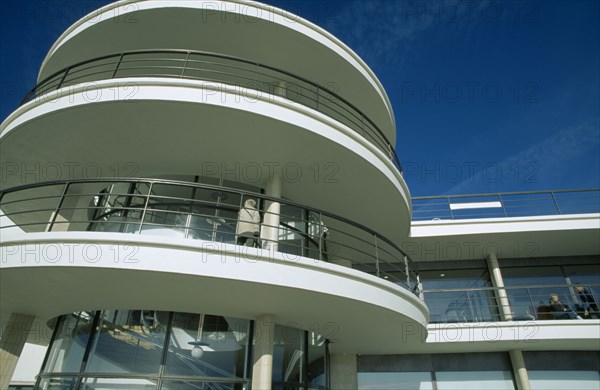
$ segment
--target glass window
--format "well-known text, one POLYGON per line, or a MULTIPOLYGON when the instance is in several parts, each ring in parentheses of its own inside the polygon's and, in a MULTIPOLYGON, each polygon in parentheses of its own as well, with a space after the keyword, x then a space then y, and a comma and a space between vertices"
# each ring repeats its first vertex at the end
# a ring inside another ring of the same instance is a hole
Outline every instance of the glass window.
POLYGON ((449 322, 468 322, 495 321, 499 319, 496 303, 492 289, 486 289, 492 286, 486 269, 460 269, 454 270, 421 271, 420 276, 423 284, 425 301, 429 309, 432 323, 449 322))
POLYGON ((308 332, 308 352, 307 380, 309 385, 314 386, 314 388, 325 388, 326 384, 326 339, 314 332, 308 332))
POLYGON ((149 379, 121 378, 85 378, 80 389, 87 390, 112 390, 116 389, 145 390, 156 390, 156 381, 149 379))
POLYGON ((532 390, 569 390, 573 389, 582 390, 598 390, 600 382, 600 373, 596 371, 537 371, 529 370, 528 373, 530 383, 532 390))
POLYGON ((358 386, 359 390, 433 390, 433 384, 430 372, 374 372, 364 373, 358 373, 358 386))
POLYGON ((165 312, 142 310, 106 310, 101 312, 100 321, 95 334, 85 372, 120 373, 158 373, 160 365, 166 330, 169 315, 165 312))
POLYGON ((81 312, 63 316, 58 321, 56 335, 51 347, 48 353, 48 357, 43 372, 80 372, 82 361, 89 337, 95 312, 81 312))
POLYGON ((303 337, 305 332, 299 329, 292 327, 282 326, 276 325, 274 333, 273 360, 273 380, 274 384, 289 383, 302 383, 304 379, 303 377, 304 365, 303 337))
POLYGON ((514 386, 512 378, 512 373, 507 371, 461 371, 447 372, 436 372, 436 382, 438 390, 478 390, 485 389, 504 390, 513 390, 514 386))
POLYGON ((40 381, 39 388, 41 390, 75 390, 79 378, 45 378, 40 381))
POLYGON ((172 375, 213 377, 244 378, 249 321, 227 317, 186 313, 174 313, 169 349, 167 356, 165 375, 172 375))
POLYGON ((161 390, 210 390, 214 389, 225 390, 245 390, 244 384, 238 383, 233 384, 229 383, 217 383, 201 382, 180 380, 178 381, 165 381, 162 383, 161 390))

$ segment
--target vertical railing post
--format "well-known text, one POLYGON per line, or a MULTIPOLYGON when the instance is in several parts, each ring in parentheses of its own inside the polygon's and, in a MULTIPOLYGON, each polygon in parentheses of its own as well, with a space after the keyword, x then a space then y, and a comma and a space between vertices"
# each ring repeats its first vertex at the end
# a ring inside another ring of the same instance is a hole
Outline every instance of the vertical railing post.
POLYGON ((189 61, 190 55, 191 54, 188 50, 184 64, 182 68, 182 72, 181 73, 180 78, 183 78, 187 69, 187 65, 189 61))
POLYGON ((556 198, 553 192, 550 192, 552 198, 555 206, 557 210, 558 214, 561 214, 561 210, 560 209, 556 198))
POLYGON ((324 238, 323 225, 324 227, 322 220, 322 214, 320 211, 318 215, 319 231, 319 243, 318 241, 319 260, 322 261, 324 260, 323 251, 324 241, 323 243, 324 238))
POLYGON ((66 78, 69 71, 70 71, 71 67, 67 67, 64 72, 62 77, 56 89, 56 90, 60 89, 66 78))
POLYGON ((139 227, 138 234, 141 234, 143 228, 143 224, 145 219, 146 212, 149 204, 149 201, 152 191, 153 182, 150 182, 148 191, 140 219, 140 223, 139 227))
POLYGON ((450 212, 451 220, 454 220, 454 217, 452 209, 450 205, 451 204, 450 201, 450 197, 446 197, 448 205, 448 207, 450 212))
POLYGON ((405 269, 406 278, 407 288, 411 289, 410 288, 410 273, 408 261, 408 258, 405 254, 403 258, 404 259, 405 269))
POLYGON ((503 212, 505 217, 508 217, 506 209, 504 202, 502 198, 502 194, 498 194, 499 201, 500 201, 503 212))
POLYGON ((70 184, 71 183, 67 182, 64 188, 57 206, 52 215, 50 223, 45 231, 48 232, 52 231, 54 225, 60 209, 61 209, 70 184))
POLYGON ((380 268, 378 252, 378 248, 377 235, 373 233, 374 241, 375 256, 376 262, 376 276, 379 277, 380 277, 380 268))
POLYGON ((121 63, 125 54, 126 53, 121 53, 119 57, 119 59, 116 65, 111 78, 115 78, 121 63))

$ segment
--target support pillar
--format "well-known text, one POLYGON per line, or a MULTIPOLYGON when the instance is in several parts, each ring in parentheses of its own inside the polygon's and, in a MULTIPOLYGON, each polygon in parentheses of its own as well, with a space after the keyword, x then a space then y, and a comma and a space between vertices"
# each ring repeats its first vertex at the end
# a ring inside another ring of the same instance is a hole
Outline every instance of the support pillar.
POLYGON ((24 346, 34 321, 34 316, 15 313, 12 313, 7 321, 4 325, 2 335, 2 339, 0 343, 0 389, 7 389, 10 382, 24 346))
POLYGON ((529 383, 528 375, 523 356, 522 351, 518 350, 510 350, 509 353, 510 358, 517 385, 518 390, 531 390, 530 381, 529 383))
MULTIPOLYGON (((281 204, 278 202, 267 201, 265 207, 265 211, 263 219, 263 227, 261 233, 261 241, 264 243, 262 248, 274 251, 278 250, 279 229, 281 204)), ((278 174, 274 174, 269 180, 266 186, 266 195, 268 196, 280 198, 282 191, 282 177, 278 174)))
POLYGON ((488 253, 487 262, 488 268, 493 286, 496 288, 495 293, 496 301, 499 307, 501 319, 505 321, 512 321, 512 314, 508 298, 506 292, 497 257, 495 252, 488 253))
POLYGON ((330 390, 341 390, 358 389, 357 366, 357 356, 352 354, 330 354, 330 390))
POLYGON ((262 315, 255 320, 255 335, 254 356, 252 380, 252 390, 271 390, 272 386, 273 353, 274 331, 274 323, 271 315, 262 315))

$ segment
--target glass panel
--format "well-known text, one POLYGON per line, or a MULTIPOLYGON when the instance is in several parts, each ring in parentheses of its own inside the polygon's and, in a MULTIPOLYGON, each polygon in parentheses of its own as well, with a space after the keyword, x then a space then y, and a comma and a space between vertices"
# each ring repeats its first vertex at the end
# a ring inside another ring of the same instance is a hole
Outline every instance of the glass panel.
POLYGON ((165 375, 172 375, 211 377, 243 378, 248 335, 249 321, 227 317, 186 313, 175 313, 166 364, 165 375))
POLYGON ((162 384, 161 390, 245 390, 244 384, 240 383, 230 384, 232 383, 201 382, 178 380, 180 381, 164 381, 162 384))
POLYGON ((163 349, 166 327, 168 323, 168 313, 155 311, 133 310, 106 310, 101 313, 101 320, 96 333, 85 372, 128 373, 158 373, 163 349))
POLYGON ((291 254, 297 256, 304 256, 306 253, 306 241, 308 236, 307 231, 307 227, 304 209, 284 204, 285 205, 281 205, 280 218, 279 239, 278 250, 279 252, 291 254))
POLYGON ((491 286, 487 270, 477 269, 467 269, 463 270, 422 271, 420 275, 425 291, 424 296, 431 313, 431 322, 466 322, 495 321, 499 319, 497 307, 493 291, 488 289, 477 290, 477 288, 486 288, 491 286), (446 290, 446 288, 453 291, 427 291, 430 290, 446 290), (466 290, 456 290, 462 288, 466 290))
POLYGON ((438 390, 447 390, 451 389, 462 390, 466 390, 470 389, 474 390, 489 389, 500 390, 504 389, 509 390, 513 390, 514 386, 511 372, 503 371, 460 371, 456 372, 436 372, 436 382, 438 390))
POLYGON ((149 379, 123 378, 85 378, 80 389, 87 390, 113 390, 117 389, 140 390, 156 390, 156 381, 149 379))
POLYGON ((358 386, 359 390, 432 390, 433 386, 430 372, 383 372, 379 373, 358 373, 358 386))
POLYGON ((69 185, 69 189, 61 208, 61 214, 69 223, 68 230, 84 231, 123 232, 129 233, 137 232, 142 211, 148 190, 147 183, 129 183, 94 182, 69 185))
POLYGON ((49 224, 60 202, 61 196, 65 187, 64 185, 53 185, 49 186, 30 188, 4 194, 0 207, 0 214, 2 221, 2 226, 6 226, 19 225, 21 229, 27 232, 43 232, 50 228, 49 224))
POLYGON ((316 388, 326 386, 326 361, 325 357, 326 353, 326 339, 314 332, 308 332, 308 364, 306 376, 307 378, 308 384, 316 388))
POLYGON ((304 331, 291 327, 276 325, 274 335, 273 360, 273 382, 286 383, 300 383, 304 380, 303 353, 303 339, 304 331))
POLYGON ((78 378, 45 378, 40 381, 39 390, 72 390, 76 389, 78 378))
POLYGON ((572 389, 583 390, 596 390, 599 388, 600 378, 600 373, 597 371, 537 371, 529 370, 528 373, 530 383, 532 390, 568 390, 572 389))
POLYGON ((93 312, 82 312, 76 314, 66 315, 61 317, 55 339, 53 340, 49 350, 46 365, 42 372, 79 372, 81 367, 83 357, 88 341, 93 319, 93 312))

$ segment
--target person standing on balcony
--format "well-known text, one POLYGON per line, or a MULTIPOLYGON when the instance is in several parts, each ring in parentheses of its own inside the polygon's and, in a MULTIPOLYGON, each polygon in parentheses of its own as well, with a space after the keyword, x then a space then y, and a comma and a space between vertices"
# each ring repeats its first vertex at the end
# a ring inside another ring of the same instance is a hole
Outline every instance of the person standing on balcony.
POLYGON ((252 199, 247 199, 244 203, 244 207, 239 211, 236 229, 236 241, 237 245, 240 245, 256 247, 258 244, 258 239, 260 227, 260 215, 256 207, 256 200, 252 199))
POLYGON ((557 294, 551 294, 549 302, 549 306, 552 308, 553 314, 555 319, 582 319, 577 314, 572 311, 568 309, 568 307, 561 302, 557 294))
POLYGON ((582 303, 583 308, 585 311, 585 317, 590 318, 593 316, 597 318, 600 316, 599 310, 596 302, 593 295, 589 289, 582 287, 578 282, 576 285, 576 290, 579 296, 579 298, 582 303))

